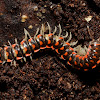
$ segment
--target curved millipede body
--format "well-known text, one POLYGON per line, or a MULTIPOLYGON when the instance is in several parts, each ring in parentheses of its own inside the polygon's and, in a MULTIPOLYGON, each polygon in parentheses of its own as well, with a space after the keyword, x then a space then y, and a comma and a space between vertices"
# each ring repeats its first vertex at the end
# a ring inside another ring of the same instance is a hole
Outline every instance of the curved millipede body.
POLYGON ((14 63, 14 66, 16 66, 16 61, 23 60, 26 62, 26 57, 30 57, 30 59, 32 59, 32 55, 42 49, 49 48, 56 51, 58 55, 61 59, 66 60, 67 63, 77 69, 80 69, 86 71, 90 69, 91 69, 95 68, 99 63, 100 65, 100 39, 91 41, 87 50, 87 53, 84 55, 79 55, 75 50, 73 47, 77 42, 70 43, 72 36, 70 32, 70 35, 68 35, 67 31, 65 36, 60 35, 62 34, 61 26, 59 24, 59 34, 57 35, 55 35, 57 28, 56 26, 53 32, 51 32, 51 29, 49 23, 47 23, 47 26, 48 30, 42 23, 41 29, 38 28, 34 37, 31 37, 29 33, 25 28, 24 30, 25 34, 25 38, 19 43, 18 43, 16 38, 15 40, 15 44, 11 44, 8 40, 9 46, 5 46, 4 48, 0 48, 0 63, 3 64, 7 62, 14 63))

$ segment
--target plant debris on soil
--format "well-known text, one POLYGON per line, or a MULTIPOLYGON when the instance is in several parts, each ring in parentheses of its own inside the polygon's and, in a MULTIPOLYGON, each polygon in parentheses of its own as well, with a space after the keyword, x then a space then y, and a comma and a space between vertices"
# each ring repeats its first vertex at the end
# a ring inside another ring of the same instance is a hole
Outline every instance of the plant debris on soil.
MULTIPOLYGON (((61 60, 52 52, 52 56, 49 52, 44 50, 34 55, 32 62, 28 61, 24 64, 18 64, 17 67, 12 66, 8 65, 10 64, 0 65, 0 100, 33 100, 31 99, 38 100, 73 100, 99 100, 100 98, 100 70, 99 66, 97 67, 93 70, 87 72, 83 72, 76 70, 72 68, 63 61, 61 60)), ((78 40, 79 44, 85 45, 88 46, 90 41, 93 39, 98 39, 99 36, 100 38, 100 1, 98 0, 0 0, 0 46, 8 45, 8 39, 13 45, 15 38, 17 38, 19 42, 24 38, 24 33, 23 29, 26 28, 29 32, 31 36, 34 36, 36 32, 36 29, 41 27, 41 24, 48 22, 53 30, 55 26, 57 26, 60 22, 64 35, 65 31, 67 31, 72 33, 73 38, 71 39, 75 39, 78 40), (90 32, 92 36, 92 38, 90 35, 88 31, 87 26, 89 26, 90 32)))

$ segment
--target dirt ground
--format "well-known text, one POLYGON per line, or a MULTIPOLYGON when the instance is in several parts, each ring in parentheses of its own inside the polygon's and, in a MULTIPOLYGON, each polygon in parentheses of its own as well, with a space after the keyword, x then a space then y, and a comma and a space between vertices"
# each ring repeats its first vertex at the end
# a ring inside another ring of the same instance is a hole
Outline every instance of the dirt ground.
MULTIPOLYGON (((47 52, 49 51, 44 50, 34 55, 32 62, 28 61, 24 64, 17 65, 17 67, 11 66, 9 64, 3 65, 5 66, 0 65, 0 100, 100 100, 100 70, 99 66, 97 67, 93 70, 86 72, 76 70, 57 57, 55 53, 47 52)), ((25 28, 30 32, 31 36, 34 36, 38 27, 41 27, 41 24, 44 23, 49 22, 50 25, 52 29, 60 23, 62 27, 63 33, 64 35, 65 31, 67 31, 72 33, 73 37, 72 39, 78 40, 79 44, 85 45, 88 46, 90 41, 93 39, 97 39, 100 35, 100 1, 98 0, 0 0, 0 46, 8 45, 8 41, 9 39, 12 44, 14 43, 14 39, 17 38, 19 42, 24 38, 24 33, 23 29, 25 28), (89 33, 87 27, 88 26, 89 26, 91 35, 89 33)))

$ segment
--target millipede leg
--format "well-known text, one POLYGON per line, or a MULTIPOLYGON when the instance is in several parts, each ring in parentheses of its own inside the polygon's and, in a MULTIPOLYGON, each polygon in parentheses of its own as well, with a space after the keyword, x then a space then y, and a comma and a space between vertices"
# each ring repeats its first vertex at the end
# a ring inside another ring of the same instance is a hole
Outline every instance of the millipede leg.
POLYGON ((78 42, 78 40, 69 44, 72 46, 75 46, 78 42))
POLYGON ((28 31, 24 28, 25 37, 26 39, 28 35, 30 39, 31 38, 32 38, 28 31))
POLYGON ((84 47, 84 48, 87 53, 88 49, 85 45, 84 47))
POLYGON ((68 32, 66 30, 66 35, 61 37, 65 38, 64 39, 68 37, 68 32))
POLYGON ((12 48, 12 46, 9 40, 8 41, 8 42, 11 48, 12 48))
POLYGON ((42 34, 44 39, 44 25, 42 24, 40 32, 41 36, 42 34))
POLYGON ((13 63, 14 61, 14 65, 16 68, 16 61, 14 59, 13 63))
POLYGON ((32 56, 30 56, 31 62, 32 60, 32 56))
POLYGON ((91 38, 92 40, 93 38, 93 37, 90 32, 89 26, 87 26, 87 29, 89 34, 91 38))
POLYGON ((56 25, 55 28, 53 32, 53 35, 56 33, 57 29, 56 25))
POLYGON ((26 63, 26 58, 24 57, 23 58, 23 59, 26 63))
POLYGON ((69 42, 71 40, 72 36, 71 31, 70 34, 69 39, 65 42, 69 42))
POLYGON ((7 62, 5 61, 3 61, 2 64, 3 65, 7 62))
POLYGON ((37 28, 36 34, 34 36, 34 40, 35 40, 37 35, 39 31, 39 28, 37 28))
POLYGON ((60 23, 58 27, 59 27, 59 35, 58 35, 60 38, 62 31, 60 23))
POLYGON ((18 44, 17 39, 16 37, 15 39, 15 43, 18 44))
POLYGON ((49 31, 49 35, 51 32, 51 28, 48 22, 47 23, 49 31))

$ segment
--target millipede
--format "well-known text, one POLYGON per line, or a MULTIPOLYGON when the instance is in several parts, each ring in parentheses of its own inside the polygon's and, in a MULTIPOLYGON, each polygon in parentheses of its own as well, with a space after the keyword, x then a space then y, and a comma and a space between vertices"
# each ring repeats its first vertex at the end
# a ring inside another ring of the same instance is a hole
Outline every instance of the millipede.
MULTIPOLYGON (((88 48, 86 47, 85 49, 86 51, 84 55, 81 55, 77 53, 75 47, 74 47, 77 43, 79 41, 74 42, 70 42, 72 38, 72 34, 67 32, 66 33, 65 35, 62 35, 62 31, 60 23, 58 26, 59 30, 59 32, 57 35, 57 29, 56 25, 55 28, 53 32, 51 32, 51 28, 48 22, 47 21, 47 26, 46 28, 44 24, 41 25, 41 29, 37 28, 37 30, 34 36, 35 37, 31 37, 31 36, 28 31, 24 28, 25 37, 22 41, 18 43, 17 39, 15 39, 15 43, 13 44, 9 43, 11 42, 9 41, 8 40, 9 46, 5 45, 4 47, 0 47, 0 64, 4 65, 6 63, 10 63, 16 66, 16 62, 22 60, 26 62, 26 58, 29 57, 32 61, 32 56, 40 50, 43 49, 51 49, 55 51, 59 57, 61 59, 65 60, 67 64, 68 64, 79 70, 88 71, 90 69, 94 69, 99 63, 100 65, 100 38, 99 38, 96 40, 93 39, 89 44, 88 48)), ((80 52, 83 53, 83 51, 80 52)))

